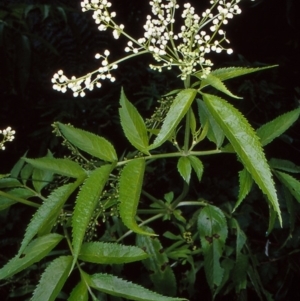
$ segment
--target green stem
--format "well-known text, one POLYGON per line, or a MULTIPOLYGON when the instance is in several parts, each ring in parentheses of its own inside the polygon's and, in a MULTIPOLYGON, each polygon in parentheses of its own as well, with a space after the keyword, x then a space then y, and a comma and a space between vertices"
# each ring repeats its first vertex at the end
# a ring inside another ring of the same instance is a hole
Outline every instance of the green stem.
POLYGON ((203 201, 183 201, 185 202, 181 202, 177 204, 177 207, 188 206, 207 206, 207 202, 203 201))
POLYGON ((171 204, 173 209, 175 209, 180 202, 184 199, 187 194, 189 190, 189 186, 184 180, 184 184, 182 192, 172 204, 171 204))
POLYGON ((147 192, 143 190, 142 189, 142 194, 144 195, 153 202, 158 204, 163 207, 165 207, 165 203, 161 200, 158 199, 151 195, 147 192))
POLYGON ((40 206, 40 204, 35 203, 31 201, 26 200, 22 198, 20 198, 16 196, 14 196, 10 194, 6 193, 2 191, 0 191, 0 196, 2 196, 15 201, 23 204, 27 205, 37 208, 41 207, 40 206))
POLYGON ((164 209, 138 209, 137 212, 137 214, 166 214, 166 210, 164 209))
MULTIPOLYGON (((140 227, 149 223, 164 216, 164 215, 165 214, 161 213, 159 214, 158 214, 142 222, 138 225, 140 227)), ((116 242, 119 242, 132 233, 134 232, 131 230, 130 230, 128 231, 117 240, 116 242)))

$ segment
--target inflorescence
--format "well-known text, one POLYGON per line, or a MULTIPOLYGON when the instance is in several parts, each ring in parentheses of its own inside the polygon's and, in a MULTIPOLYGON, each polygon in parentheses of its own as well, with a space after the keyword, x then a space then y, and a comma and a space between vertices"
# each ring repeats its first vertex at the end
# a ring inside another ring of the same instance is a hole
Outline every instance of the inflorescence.
POLYGON ((84 90, 92 90, 95 86, 101 88, 101 80, 108 79, 112 82, 116 79, 111 75, 111 71, 117 68, 119 63, 132 57, 146 53, 151 53, 157 64, 151 64, 150 68, 161 72, 163 68, 170 69, 174 66, 178 67, 180 71, 180 76, 183 81, 189 76, 197 71, 202 70, 202 78, 205 78, 211 71, 213 64, 207 57, 209 53, 213 52, 218 53, 225 51, 230 54, 234 51, 230 48, 224 48, 223 43, 229 43, 224 30, 220 28, 236 15, 240 14, 241 10, 237 4, 242 0, 210 0, 211 7, 204 12, 200 16, 195 13, 195 9, 188 3, 183 4, 183 11, 181 15, 183 22, 179 33, 174 33, 175 15, 179 7, 178 0, 153 0, 149 2, 152 9, 152 16, 148 15, 144 27, 144 37, 137 39, 133 38, 124 31, 125 26, 116 24, 114 20, 116 13, 110 11, 112 4, 107 0, 85 0, 80 3, 83 12, 93 10, 93 17, 100 31, 105 31, 112 28, 113 38, 118 39, 122 34, 129 39, 127 45, 124 50, 128 55, 112 63, 108 62, 109 50, 105 50, 103 55, 96 53, 95 58, 101 60, 101 66, 96 70, 88 74, 78 78, 74 76, 70 78, 66 77, 61 69, 52 77, 53 89, 66 93, 68 87, 72 90, 74 96, 85 96, 84 90))
POLYGON ((4 135, 3 136, 2 141, 0 141, 0 148, 1 150, 5 150, 5 145, 3 145, 7 142, 13 141, 15 137, 14 138, 15 132, 16 131, 11 129, 13 128, 10 127, 5 128, 7 129, 1 130, 0 129, 0 134, 4 135))

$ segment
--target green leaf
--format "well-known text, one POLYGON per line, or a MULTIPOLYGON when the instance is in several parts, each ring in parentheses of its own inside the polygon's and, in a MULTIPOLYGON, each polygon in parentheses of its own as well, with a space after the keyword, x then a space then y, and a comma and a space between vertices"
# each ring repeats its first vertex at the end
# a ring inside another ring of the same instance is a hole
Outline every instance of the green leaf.
POLYGON ((288 174, 282 172, 276 171, 275 174, 282 184, 286 186, 286 187, 299 203, 300 203, 300 182, 296 179, 288 174))
POLYGON ((34 168, 32 175, 33 185, 36 191, 40 193, 42 189, 52 181, 53 177, 53 173, 47 170, 35 169, 34 168))
POLYGON ((34 167, 39 169, 46 170, 50 171, 56 174, 58 174, 69 177, 78 178, 84 176, 85 172, 80 166, 80 165, 68 159, 58 159, 46 157, 42 157, 44 158, 32 159, 24 158, 25 161, 30 164, 34 167))
POLYGON ((149 140, 146 127, 144 121, 134 105, 129 102, 122 88, 120 100, 121 107, 122 106, 119 110, 120 117, 123 130, 126 137, 133 146, 140 151, 148 155, 149 155, 148 147, 149 145, 149 140))
MULTIPOLYGON (((8 192, 8 194, 19 198, 27 199, 33 196, 35 196, 35 193, 32 191, 28 189, 24 188, 14 188, 8 192)), ((17 203, 17 201, 6 197, 2 195, 0 195, 0 211, 5 209, 16 203, 17 203)))
MULTIPOLYGON (((17 178, 19 176, 20 172, 22 169, 25 163, 26 162, 22 159, 19 159, 15 164, 12 169, 11 168, 10 174, 12 178, 17 178)), ((27 152, 27 150, 23 156, 24 157, 26 156, 27 152)))
POLYGON ((202 209, 199 215, 197 224, 201 242, 204 258, 204 267, 207 280, 211 290, 214 290, 214 287, 220 285, 223 277, 224 271, 220 264, 220 259, 222 255, 228 231, 225 217, 222 211, 217 207, 209 205, 202 209))
POLYGON ((236 261, 233 271, 232 278, 235 285, 235 291, 238 293, 242 290, 247 288, 247 274, 249 266, 249 259, 248 255, 242 254, 240 254, 236 261))
POLYGON ((238 99, 240 99, 243 97, 239 97, 231 93, 228 89, 224 84, 221 79, 219 79, 216 75, 215 77, 211 71, 210 75, 209 73, 206 78, 201 81, 201 88, 209 85, 231 97, 238 99))
POLYGON ((281 225, 282 221, 279 205, 275 188, 270 169, 265 157, 262 147, 256 134, 248 122, 240 112, 231 105, 221 98, 207 94, 203 94, 204 100, 210 112, 219 124, 238 155, 245 168, 246 168, 262 191, 267 195, 268 199, 277 214, 281 225))
POLYGON ((33 167, 32 165, 28 164, 26 164, 22 169, 20 173, 21 179, 23 184, 26 185, 26 184, 28 180, 31 176, 34 168, 33 167))
POLYGON ((64 204, 69 197, 74 191, 78 185, 74 186, 74 184, 69 184, 62 186, 53 191, 38 209, 32 218, 26 229, 24 238, 21 244, 18 255, 22 254, 23 250, 37 233, 41 235, 48 234, 40 230, 46 227, 50 231, 54 224, 58 216, 59 215, 64 204))
POLYGON ((154 149, 158 147, 171 137, 179 123, 185 115, 190 107, 196 95, 197 90, 193 89, 185 89, 178 93, 171 106, 168 112, 164 121, 161 129, 153 144, 148 149, 154 149))
POLYGON ((92 171, 88 178, 85 180, 77 197, 72 220, 73 236, 73 250, 74 262, 76 261, 84 238, 86 230, 90 221, 94 211, 98 203, 103 190, 111 172, 113 171, 114 165, 105 165, 92 171))
MULTIPOLYGON (((217 69, 212 71, 211 74, 216 77, 223 81, 233 78, 248 74, 255 72, 264 70, 276 67, 279 65, 273 65, 271 66, 261 67, 255 68, 235 67, 223 68, 217 69)), ((195 75, 201 79, 202 73, 203 72, 200 72, 196 74, 195 75)))
POLYGON ((144 177, 145 165, 145 160, 142 158, 138 159, 134 159, 127 164, 123 169, 121 174, 119 186, 119 199, 120 203, 119 206, 119 210, 120 216, 123 222, 128 228, 134 232, 141 234, 148 235, 154 235, 141 229, 137 224, 135 218, 141 192, 144 177))
POLYGON ((102 137, 86 131, 79 129, 73 127, 69 125, 67 125, 57 122, 56 124, 63 135, 69 142, 81 150, 95 157, 105 161, 112 162, 117 161, 117 155, 115 150, 111 143, 102 137))
POLYGON ((9 188, 18 187, 22 186, 20 182, 17 179, 13 178, 9 178, 5 177, 0 179, 0 189, 5 188, 9 188))
POLYGON ((33 294, 31 301, 54 301, 60 292, 67 279, 69 274, 71 270, 72 262, 73 259, 72 256, 61 256, 52 261, 46 269, 42 275, 40 281, 33 294))
POLYGON ((250 173, 245 169, 243 169, 243 170, 239 172, 239 192, 238 199, 232 211, 233 212, 235 211, 245 198, 247 196, 251 189, 253 184, 253 179, 250 173))
POLYGON ((199 117, 202 125, 204 127, 208 124, 207 138, 212 142, 215 143, 218 148, 223 144, 224 138, 225 136, 223 131, 210 112, 205 104, 202 100, 197 99, 199 117))
POLYGON ((192 167, 196 174, 199 181, 200 183, 203 174, 204 168, 204 167, 200 159, 194 156, 188 156, 188 158, 190 162, 192 167))
POLYGON ((184 301, 188 299, 182 298, 176 298, 168 297, 158 294, 147 289, 141 286, 124 280, 112 275, 104 274, 94 274, 94 275, 87 277, 89 285, 93 288, 110 295, 120 297, 131 300, 142 301, 184 301))
POLYGON ((0 280, 10 277, 19 272, 25 269, 35 263, 39 261, 43 258, 62 240, 63 236, 58 234, 54 233, 53 234, 49 234, 38 238, 31 242, 25 249, 22 253, 23 257, 16 256, 9 261, 5 266, 0 269, 0 280))
POLYGON ((294 110, 284 114, 265 124, 260 127, 256 132, 258 136, 260 139, 262 145, 264 146, 268 144, 281 135, 289 128, 293 125, 293 124, 299 117, 300 112, 300 108, 298 108, 294 110))
POLYGON ((187 157, 183 156, 184 157, 180 157, 178 161, 177 166, 178 171, 184 180, 188 183, 189 183, 191 175, 191 171, 192 169, 190 160, 187 157))
POLYGON ((88 243, 84 243, 81 248, 78 258, 83 261, 101 264, 120 264, 138 261, 146 258, 149 256, 142 250, 134 246, 127 246, 119 244, 114 243, 94 242, 90 242, 88 243))
MULTIPOLYGON (((176 279, 174 273, 169 264, 168 258, 158 238, 157 237, 153 238, 148 236, 142 235, 137 235, 136 241, 137 245, 147 252, 150 256, 142 262, 148 271, 149 276, 153 284, 155 289, 158 293, 165 294, 169 296, 174 296, 176 293, 176 279)), ((154 231, 147 226, 147 232, 152 232, 154 231)))
POLYGON ((293 162, 287 160, 272 158, 269 162, 270 167, 274 169, 278 169, 284 171, 292 173, 300 173, 300 166, 295 165, 293 162))
POLYGON ((88 301, 88 291, 86 283, 82 280, 76 285, 72 291, 70 296, 68 299, 68 301, 88 301))

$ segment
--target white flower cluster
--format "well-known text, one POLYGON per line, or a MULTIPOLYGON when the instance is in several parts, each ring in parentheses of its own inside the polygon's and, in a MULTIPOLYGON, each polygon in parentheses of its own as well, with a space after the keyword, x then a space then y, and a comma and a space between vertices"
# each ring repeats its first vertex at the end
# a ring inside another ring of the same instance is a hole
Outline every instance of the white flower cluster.
POLYGON ((13 128, 10 127, 5 128, 7 129, 1 130, 0 129, 0 134, 4 135, 3 136, 2 141, 0 141, 0 148, 1 150, 5 150, 5 146, 4 145, 6 142, 13 141, 15 137, 14 138, 15 132, 16 131, 11 129, 13 128))
POLYGON ((94 71, 86 75, 79 78, 73 76, 69 79, 64 75, 62 70, 57 72, 52 79, 54 89, 62 92, 66 92, 68 88, 72 90, 74 96, 85 96, 85 89, 93 90, 94 86, 101 87, 99 80, 108 79, 114 82, 115 78, 111 75, 110 71, 117 68, 117 64, 129 58, 146 53, 151 53, 154 58, 159 64, 157 65, 150 65, 150 68, 160 71, 164 68, 170 69, 174 66, 178 67, 181 73, 181 79, 184 80, 196 71, 202 70, 202 78, 205 78, 210 72, 213 64, 207 56, 212 52, 219 53, 226 51, 228 55, 234 51, 230 48, 226 48, 221 45, 225 42, 229 43, 221 26, 226 25, 230 19, 242 12, 238 5, 241 0, 210 0, 211 7, 201 14, 201 16, 195 13, 195 10, 189 2, 184 4, 181 16, 183 20, 183 24, 180 28, 179 33, 174 33, 175 15, 179 7, 178 0, 153 0, 149 2, 152 10, 152 16, 148 15, 144 27, 145 32, 143 38, 135 39, 124 31, 124 25, 115 23, 113 19, 117 14, 114 12, 110 12, 111 2, 104 0, 85 0, 81 2, 82 11, 86 11, 90 10, 94 11, 93 16, 100 31, 104 31, 108 28, 112 28, 114 38, 117 39, 122 35, 126 36, 129 40, 125 48, 125 52, 129 54, 125 57, 113 63, 109 63, 107 59, 110 51, 105 50, 104 55, 96 54, 97 59, 102 58, 101 67, 94 71))

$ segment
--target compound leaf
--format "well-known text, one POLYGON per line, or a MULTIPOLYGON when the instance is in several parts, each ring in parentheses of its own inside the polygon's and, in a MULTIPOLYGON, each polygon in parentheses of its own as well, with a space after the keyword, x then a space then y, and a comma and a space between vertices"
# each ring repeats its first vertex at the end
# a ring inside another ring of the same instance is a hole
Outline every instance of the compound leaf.
POLYGON ((31 301, 41 301, 39 300, 48 301, 54 301, 60 292, 63 286, 66 281, 71 270, 73 260, 72 256, 61 256, 52 261, 46 269, 42 275, 40 281, 33 294, 31 301))
POLYGON ((190 162, 192 167, 196 174, 199 181, 200 183, 203 174, 204 168, 204 167, 200 159, 194 156, 188 156, 188 158, 190 162))

